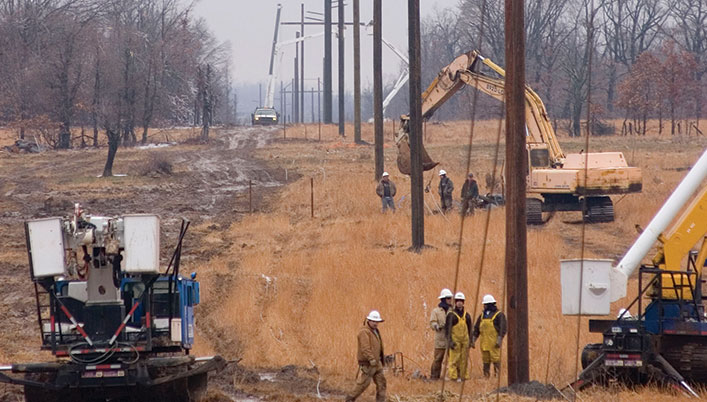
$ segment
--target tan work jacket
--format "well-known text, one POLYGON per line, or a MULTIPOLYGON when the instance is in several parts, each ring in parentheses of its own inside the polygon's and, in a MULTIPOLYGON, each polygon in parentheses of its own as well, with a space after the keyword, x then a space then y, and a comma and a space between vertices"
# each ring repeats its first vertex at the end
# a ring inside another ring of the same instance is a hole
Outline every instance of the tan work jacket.
POLYGON ((438 306, 432 310, 430 317, 430 325, 431 329, 435 332, 434 345, 435 349, 447 349, 447 342, 445 332, 446 317, 447 313, 442 307, 438 306), (433 329, 436 322, 438 330, 433 329))
POLYGON ((374 331, 366 322, 363 326, 359 331, 357 338, 358 342, 358 352, 357 357, 359 364, 370 364, 371 360, 375 360, 378 365, 383 361, 383 343, 378 330, 374 331))

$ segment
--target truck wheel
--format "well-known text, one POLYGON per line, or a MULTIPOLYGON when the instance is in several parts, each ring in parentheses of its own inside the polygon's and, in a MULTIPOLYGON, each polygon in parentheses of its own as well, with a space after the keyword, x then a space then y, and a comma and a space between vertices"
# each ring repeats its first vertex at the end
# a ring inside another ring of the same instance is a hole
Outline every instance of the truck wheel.
POLYGON ((603 346, 602 342, 595 344, 587 344, 584 348, 581 355, 581 361, 582 369, 586 369, 586 367, 590 364, 597 358, 601 355, 603 346))
POLYGON ((538 199, 534 198, 526 198, 526 223, 529 225, 539 225, 543 224, 542 215, 542 201, 538 199))
POLYGON ((614 210, 611 198, 607 196, 602 196, 600 197, 588 197, 586 201, 586 209, 584 212, 584 220, 589 223, 610 222, 614 221, 614 210))

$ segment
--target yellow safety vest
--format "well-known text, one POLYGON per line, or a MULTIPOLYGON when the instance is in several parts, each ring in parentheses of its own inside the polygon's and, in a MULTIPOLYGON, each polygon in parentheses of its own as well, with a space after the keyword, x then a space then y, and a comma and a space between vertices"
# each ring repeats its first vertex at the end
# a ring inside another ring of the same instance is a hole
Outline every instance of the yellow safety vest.
POLYGON ((468 327, 465 319, 466 313, 464 310, 461 317, 457 314, 455 310, 452 310, 452 312, 458 319, 458 323, 452 327, 451 334, 453 342, 457 343, 468 344, 469 342, 469 336, 468 327))
POLYGON ((480 342, 482 351, 488 351, 492 350, 496 348, 496 342, 498 334, 493 322, 496 317, 501 311, 497 311, 491 318, 482 318, 479 329, 480 333, 480 342))

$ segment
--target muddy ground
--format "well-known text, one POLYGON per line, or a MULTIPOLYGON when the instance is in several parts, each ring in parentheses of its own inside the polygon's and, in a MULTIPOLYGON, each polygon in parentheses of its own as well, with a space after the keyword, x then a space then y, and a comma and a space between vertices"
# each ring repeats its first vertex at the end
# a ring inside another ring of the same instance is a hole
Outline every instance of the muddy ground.
MULTIPOLYGON (((211 140, 204 145, 186 137, 181 143, 162 147, 120 148, 113 171, 118 177, 99 178, 105 159, 105 149, 54 151, 37 154, 16 154, 0 150, 0 236, 2 243, 0 254, 0 282, 4 291, 0 295, 0 310, 3 316, 3 324, 0 328, 0 364, 52 360, 51 354, 39 352, 40 341, 36 321, 34 293, 28 270, 23 224, 26 219, 70 215, 75 201, 80 203, 90 212, 107 216, 128 213, 157 213, 162 221, 162 261, 167 261, 172 252, 182 218, 190 219, 192 226, 184 242, 183 259, 208 260, 220 251, 200 246, 204 237, 226 229, 245 212, 268 209, 268 199, 287 178, 294 179, 293 172, 267 165, 253 157, 254 151, 274 140, 276 129, 240 127, 214 131, 211 140), (251 182, 256 189, 249 198, 251 182)), ((322 384, 316 368, 285 367, 268 370, 247 368, 232 364, 229 368, 212 379, 206 401, 277 399, 281 400, 317 398, 316 392, 326 396, 342 395, 342 391, 330 388, 322 384)), ((0 384, 0 401, 22 401, 21 388, 0 384)), ((218 337, 206 328, 200 328, 205 336, 218 337)), ((227 350, 223 350, 229 359, 237 359, 227 350)), ((227 349, 229 345, 224 344, 218 349, 227 349)))

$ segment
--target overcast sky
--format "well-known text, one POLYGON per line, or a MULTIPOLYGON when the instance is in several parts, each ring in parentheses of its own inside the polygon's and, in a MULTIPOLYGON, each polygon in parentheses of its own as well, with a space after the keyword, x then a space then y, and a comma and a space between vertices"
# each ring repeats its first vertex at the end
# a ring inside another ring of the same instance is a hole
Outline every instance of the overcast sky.
MULTIPOLYGON (((255 83, 260 82, 266 84, 278 2, 282 4, 281 21, 300 21, 301 3, 305 4, 305 11, 322 12, 324 0, 200 0, 196 7, 196 13, 205 19, 213 33, 222 41, 230 41, 233 59, 233 77, 236 84, 255 83)), ((383 37, 407 55, 407 0, 383 0, 383 37)), ((305 78, 313 80, 306 83, 307 87, 316 87, 316 78, 322 76, 323 36, 305 41, 305 78)), ((361 29, 362 85, 366 88, 372 81, 372 35, 372 30, 361 29)), ((401 61, 391 50, 383 46, 383 78, 390 81, 398 76, 401 61)), ((353 34, 350 26, 345 32, 345 71, 347 91, 351 89, 353 80, 352 70, 353 34)), ((288 83, 293 77, 294 45, 290 45, 284 50, 279 76, 288 83)), ((456 7, 458 0, 420 0, 422 18, 434 13, 436 9, 456 7)), ((373 13, 373 0, 360 0, 361 7, 360 16, 362 22, 371 21, 373 13)), ((300 26, 282 26, 280 30, 280 41, 293 39, 300 26)), ((334 88, 337 88, 337 39, 332 39, 334 88)), ((353 19, 352 6, 353 0, 346 0, 345 18, 347 22, 353 19)), ((305 34, 323 32, 323 26, 305 26, 305 34)), ((333 9, 332 21, 337 21, 337 10, 333 9)))

